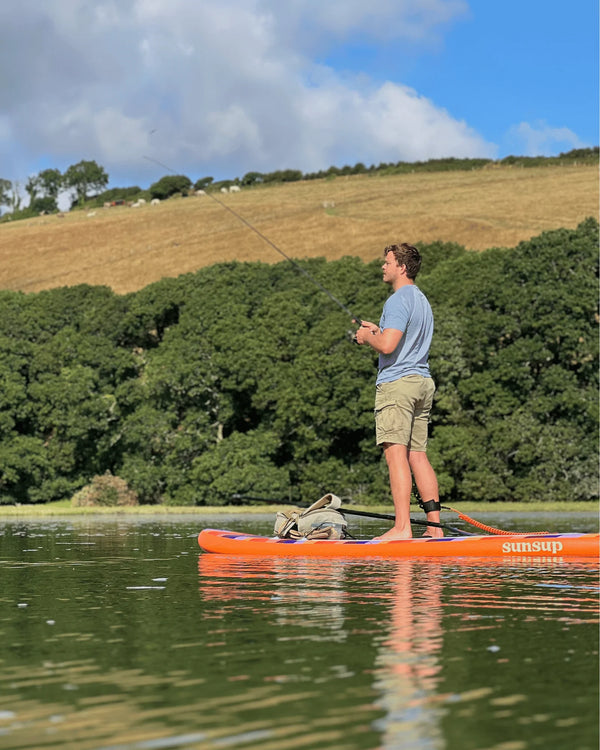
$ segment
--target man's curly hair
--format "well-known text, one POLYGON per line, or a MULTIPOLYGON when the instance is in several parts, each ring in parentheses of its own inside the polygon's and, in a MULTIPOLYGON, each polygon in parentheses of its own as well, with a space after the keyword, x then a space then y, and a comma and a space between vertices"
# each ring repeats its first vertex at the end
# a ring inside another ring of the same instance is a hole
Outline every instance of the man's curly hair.
POLYGON ((406 274, 409 279, 414 280, 420 270, 422 258, 416 247, 406 243, 400 244, 393 244, 386 247, 383 252, 385 258, 389 252, 393 253, 397 263, 399 266, 406 265, 406 274))

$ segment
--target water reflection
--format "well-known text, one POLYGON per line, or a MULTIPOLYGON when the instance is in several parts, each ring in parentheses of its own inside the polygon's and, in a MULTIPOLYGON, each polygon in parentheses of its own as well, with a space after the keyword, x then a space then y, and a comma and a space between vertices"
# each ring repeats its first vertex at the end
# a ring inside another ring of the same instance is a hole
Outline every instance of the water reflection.
MULTIPOLYGON (((594 626, 598 621, 597 563, 592 561, 536 560, 527 559, 444 562, 438 559, 426 561, 399 560, 383 562, 245 558, 205 554, 199 557, 200 594, 206 599, 219 602, 219 617, 235 610, 240 603, 273 618, 278 627, 295 630, 278 636, 278 641, 293 641, 306 650, 317 642, 344 644, 347 654, 344 664, 337 664, 338 675, 352 675, 352 653, 357 635, 365 636, 373 651, 370 667, 362 666, 362 675, 369 675, 371 726, 379 735, 377 748, 447 748, 448 723, 455 728, 469 720, 478 724, 477 714, 486 715, 491 736, 502 736, 501 719, 514 719, 517 730, 538 723, 544 715, 557 731, 582 726, 576 712, 566 711, 563 690, 550 697, 537 679, 533 691, 522 671, 522 663, 538 674, 551 659, 528 638, 524 643, 507 635, 507 628, 526 631, 543 642, 542 630, 562 639, 573 625, 594 626)), ((277 677, 281 685, 303 679, 300 675, 288 672, 277 677)), ((589 644, 588 657, 597 665, 597 636, 589 644)), ((586 681, 580 679, 580 700, 584 697, 586 681)), ((515 740, 515 747, 528 747, 527 742, 515 740)), ((470 747, 461 733, 461 747, 470 747)), ((320 678, 312 674, 311 681, 317 685, 320 678)))
POLYGON ((409 561, 398 561, 390 577, 391 608, 388 634, 382 641, 376 661, 379 675, 373 686, 382 694, 378 704, 385 710, 385 717, 376 724, 382 733, 382 748, 399 749, 419 747, 434 748, 443 746, 439 722, 441 709, 438 700, 432 700, 436 695, 441 669, 440 656, 443 641, 441 604, 442 600, 442 564, 435 559, 426 564, 409 561))
POLYGON ((598 564, 519 559, 475 561, 363 561, 241 558, 197 553, 197 521, 167 522, 163 520, 143 523, 71 522, 3 525, 0 535, 0 747, 75 750, 146 750, 164 747, 211 749, 220 747, 364 750, 407 748, 459 748, 466 750, 499 747, 597 747, 598 564))

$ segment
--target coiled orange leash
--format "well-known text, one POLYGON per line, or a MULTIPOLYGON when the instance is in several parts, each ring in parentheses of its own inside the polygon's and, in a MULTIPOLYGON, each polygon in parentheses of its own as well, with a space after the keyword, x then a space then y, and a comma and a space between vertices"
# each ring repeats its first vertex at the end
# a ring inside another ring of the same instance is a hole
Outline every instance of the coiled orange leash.
POLYGON ((499 529, 482 523, 451 507, 441 505, 437 500, 424 501, 419 498, 418 503, 422 510, 426 513, 443 510, 448 510, 455 513, 463 520, 471 525, 494 535, 545 535, 551 533, 547 531, 519 532, 508 531, 499 529))
POLYGON ((551 533, 547 531, 533 531, 521 532, 501 530, 482 523, 449 506, 440 506, 443 510, 448 510, 457 514, 460 519, 470 524, 491 534, 498 535, 544 535, 551 533))

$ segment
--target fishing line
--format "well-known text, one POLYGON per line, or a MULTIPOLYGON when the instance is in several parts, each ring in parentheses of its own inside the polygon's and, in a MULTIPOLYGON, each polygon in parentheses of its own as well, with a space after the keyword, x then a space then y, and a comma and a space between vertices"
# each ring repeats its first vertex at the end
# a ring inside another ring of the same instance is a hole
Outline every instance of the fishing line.
MULTIPOLYGON (((352 311, 343 303, 339 300, 315 278, 282 250, 271 240, 254 226, 250 222, 229 206, 221 202, 212 192, 207 191, 207 195, 217 203, 232 214, 268 244, 295 267, 299 271, 304 275, 336 304, 349 315, 356 324, 361 325, 361 319, 352 313, 352 311)), ((153 158, 145 156, 143 158, 156 164, 164 168, 173 173, 175 173, 173 169, 153 158)))

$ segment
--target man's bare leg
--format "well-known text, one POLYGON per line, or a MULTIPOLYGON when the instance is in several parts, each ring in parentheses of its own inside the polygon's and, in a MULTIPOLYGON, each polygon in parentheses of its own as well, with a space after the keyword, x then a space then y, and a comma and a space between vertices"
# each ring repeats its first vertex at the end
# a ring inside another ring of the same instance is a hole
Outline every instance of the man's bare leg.
MULTIPOLYGON (((421 451, 409 451, 408 456, 409 465, 423 503, 432 500, 439 502, 439 492, 437 478, 434 470, 430 463, 426 453, 421 451)), ((425 535, 431 537, 438 538, 443 536, 443 529, 433 526, 426 527, 425 535)), ((432 511, 427 514, 427 520, 436 523, 440 523, 440 515, 439 511, 432 511)))
POLYGON ((412 477, 408 457, 407 447, 399 444, 384 443, 383 448, 388 467, 391 492, 395 510, 395 522, 393 527, 377 538, 387 540, 412 538, 412 531, 410 521, 410 500, 412 485, 412 477))

